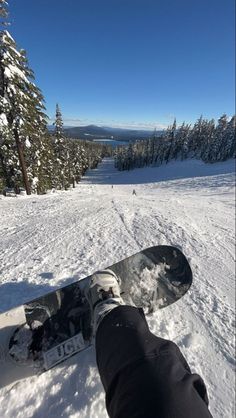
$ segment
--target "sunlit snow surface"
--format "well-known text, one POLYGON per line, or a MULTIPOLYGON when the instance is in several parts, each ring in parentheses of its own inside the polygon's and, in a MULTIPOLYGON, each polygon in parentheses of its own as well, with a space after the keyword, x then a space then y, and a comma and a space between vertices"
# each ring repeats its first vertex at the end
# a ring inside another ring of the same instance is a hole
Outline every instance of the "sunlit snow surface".
MULTIPOLYGON (((111 161, 107 160, 96 170, 91 171, 75 189, 67 192, 57 192, 42 196, 10 198, 0 197, 0 311, 3 311, 55 288, 69 283, 149 246, 160 244, 176 245, 184 252, 191 264, 194 277, 192 288, 180 301, 149 316, 148 321, 152 331, 157 335, 176 341, 194 371, 202 375, 208 387, 211 411, 215 418, 224 417, 233 418, 234 382, 234 176, 234 161, 208 165, 192 160, 172 163, 158 168, 149 168, 119 173, 112 166, 111 161), (132 194, 134 188, 137 195, 132 194)), ((75 418, 106 418, 106 414, 103 390, 96 367, 94 349, 90 348, 44 374, 16 384, 11 390, 3 389, 0 393, 1 417, 5 418, 53 418, 57 416, 75 418)))

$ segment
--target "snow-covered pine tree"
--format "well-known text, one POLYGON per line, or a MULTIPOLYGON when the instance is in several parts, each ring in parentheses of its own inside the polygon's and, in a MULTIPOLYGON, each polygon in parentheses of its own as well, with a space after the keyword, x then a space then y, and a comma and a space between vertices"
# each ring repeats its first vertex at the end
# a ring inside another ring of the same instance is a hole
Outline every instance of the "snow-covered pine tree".
MULTIPOLYGON (((8 149, 8 144, 5 143, 9 137, 8 120, 7 122, 6 114, 2 111, 4 111, 4 104, 6 104, 6 101, 4 97, 4 68, 0 64, 0 191, 6 186, 11 187, 11 177, 10 168, 9 170, 5 161, 5 155, 10 153, 9 158, 14 157, 8 149)), ((7 8, 7 2, 4 0, 0 0, 0 26, 5 26, 7 22, 8 13, 7 8)), ((15 162, 16 164, 17 158, 15 162)))
POLYGON ((146 140, 142 143, 143 147, 143 165, 146 166, 148 165, 149 161, 149 141, 148 139, 146 140))
POLYGON ((53 188, 54 170, 54 163, 55 159, 53 150, 52 141, 51 137, 48 132, 43 136, 44 141, 41 149, 40 157, 37 162, 38 169, 37 170, 38 179, 39 179, 37 186, 37 193, 42 194, 49 190, 53 188))
POLYGON ((176 119, 175 119, 172 125, 167 129, 166 136, 166 150, 164 160, 165 158, 166 163, 167 163, 173 158, 175 151, 175 143, 176 129, 177 125, 176 123, 176 119))
POLYGON ((26 113, 26 106, 27 96, 25 92, 27 89, 26 84, 28 81, 24 72, 24 68, 22 64, 21 55, 17 50, 15 42, 7 31, 0 31, 0 83, 1 87, 0 91, 1 97, 0 109, 1 119, 5 121, 1 126, 1 161, 3 165, 3 169, 6 175, 6 184, 16 187, 20 186, 19 169, 21 169, 24 185, 28 194, 30 194, 30 189, 21 139, 20 136, 20 129, 24 122, 24 116, 26 113))
POLYGON ((120 171, 126 170, 125 169, 125 147, 119 146, 118 148, 117 146, 117 151, 116 164, 116 168, 120 171))
POLYGON ((155 143, 156 139, 153 137, 152 137, 147 140, 146 141, 146 148, 144 152, 145 152, 146 156, 146 161, 145 165, 147 165, 149 166, 153 164, 154 159, 155 143))
POLYGON ((48 175, 48 166, 50 166, 51 150, 47 135, 47 118, 45 114, 44 99, 40 89, 30 80, 34 80, 34 75, 31 69, 29 69, 25 51, 20 51, 22 58, 25 64, 25 69, 26 75, 29 81, 28 86, 28 96, 29 98, 27 106, 27 113, 25 117, 25 123, 22 127, 22 132, 24 148, 27 170, 32 192, 43 193, 49 188, 51 188, 48 175))
POLYGON ((224 114, 218 119, 218 124, 215 129, 213 139, 208 157, 209 161, 211 162, 222 161, 223 157, 223 150, 224 146, 226 143, 226 136, 227 120, 227 116, 228 115, 224 114))
POLYGON ((178 158, 184 159, 187 158, 188 152, 188 143, 189 139, 190 125, 183 122, 182 124, 176 132, 175 143, 175 144, 173 152, 173 158, 177 159, 178 158))
POLYGON ((197 150, 200 149, 200 145, 202 137, 203 118, 202 114, 200 117, 195 123, 192 128, 189 136, 188 151, 188 156, 192 158, 194 158, 196 155, 197 150))
POLYGON ((153 165, 158 166, 156 165, 160 165, 160 161, 161 151, 163 148, 163 136, 162 136, 158 138, 155 138, 155 146, 154 150, 153 165))
POLYGON ((121 149, 123 148, 122 152, 123 160, 123 165, 125 168, 127 163, 126 161, 128 158, 129 162, 129 169, 132 169, 137 167, 141 167, 144 165, 143 152, 143 145, 142 141, 137 141, 133 143, 130 142, 127 148, 126 146, 121 147, 121 149))
POLYGON ((89 167, 87 168, 95 169, 100 161, 101 161, 102 150, 103 146, 100 144, 91 142, 87 142, 88 152, 90 162, 89 163, 89 167))
POLYGON ((70 183, 69 178, 69 155, 68 144, 65 139, 63 131, 63 125, 62 114, 60 108, 58 104, 56 104, 56 112, 54 125, 55 127, 53 137, 53 145, 55 158, 54 165, 55 163, 54 182, 54 187, 60 189, 64 188, 64 190, 68 188, 70 183))
POLYGON ((142 159, 139 149, 139 141, 135 141, 135 143, 133 145, 133 163, 134 167, 141 167, 142 165, 142 159))
POLYGON ((70 175, 73 187, 74 189, 75 185, 75 184, 79 182, 82 176, 82 164, 80 150, 79 141, 77 140, 72 140, 70 146, 70 163, 71 171, 70 175))
POLYGON ((228 137, 227 139, 227 134, 228 118, 226 114, 225 114, 221 116, 221 117, 218 121, 218 125, 216 129, 216 136, 218 137, 219 145, 217 155, 216 157, 217 161, 223 161, 225 158, 225 153, 224 151, 227 143, 228 137))
POLYGON ((226 138, 225 144, 223 152, 223 159, 225 160, 229 158, 235 158, 236 154, 236 116, 234 115, 227 124, 226 130, 225 134, 226 138))
POLYGON ((83 143, 82 141, 79 147, 80 165, 81 178, 84 175, 89 166, 89 163, 88 152, 86 148, 86 144, 84 140, 83 143))
POLYGON ((126 168, 129 172, 129 170, 134 168, 135 162, 134 160, 133 147, 131 143, 128 146, 126 160, 126 168))
POLYGON ((8 25, 7 19, 8 15, 8 11, 7 8, 8 4, 6 0, 0 0, 0 25, 4 26, 8 25))
POLYGON ((210 119, 212 120, 204 120, 203 123, 203 127, 202 132, 203 136, 203 140, 201 144, 201 148, 197 151, 197 156, 200 156, 203 161, 208 162, 210 161, 209 156, 211 152, 212 143, 214 142, 215 128, 215 123, 214 119, 210 119))
POLYGON ((153 132, 153 134, 151 138, 150 139, 150 164, 153 165, 154 163, 155 157, 157 146, 157 140, 158 142, 157 138, 156 127, 153 132))
POLYGON ((43 112, 44 108, 43 103, 43 97, 40 91, 35 85, 32 80, 34 79, 33 73, 28 64, 25 51, 18 51, 15 41, 6 30, 0 32, 0 111, 2 123, 0 127, 1 135, 1 162, 5 176, 6 185, 13 187, 17 190, 20 186, 24 186, 28 195, 31 191, 36 191, 39 180, 37 173, 37 168, 40 164, 40 155, 43 148, 43 139, 46 129, 46 117, 43 112))
MULTIPOLYGON (((138 141, 138 148, 137 146, 139 158, 139 167, 144 167, 147 163, 147 157, 146 153, 148 150, 147 141, 141 140, 143 141, 138 141)), ((135 166, 138 167, 138 165, 135 166)))
POLYGON ((58 144, 63 143, 63 137, 64 139, 63 130, 63 125, 62 114, 60 108, 58 104, 56 104, 56 112, 55 121, 53 124, 55 127, 54 138, 55 136, 55 143, 58 144))

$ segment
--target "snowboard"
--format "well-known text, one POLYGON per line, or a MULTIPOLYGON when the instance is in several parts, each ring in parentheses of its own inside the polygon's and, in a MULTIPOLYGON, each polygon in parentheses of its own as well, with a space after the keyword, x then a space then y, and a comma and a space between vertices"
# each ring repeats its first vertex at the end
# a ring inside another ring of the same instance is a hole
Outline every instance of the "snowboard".
MULTIPOLYGON (((0 388, 14 383, 27 377, 39 374, 55 366, 71 356, 89 347, 93 342, 91 314, 89 304, 85 296, 85 291, 91 280, 91 275, 87 277, 1 314, 0 315, 0 388)), ((122 297, 126 304, 141 307, 147 315, 158 309, 164 308, 181 298, 190 288, 192 281, 192 274, 190 266, 186 258, 178 248, 170 246, 154 246, 139 252, 108 267, 120 278, 122 297)))

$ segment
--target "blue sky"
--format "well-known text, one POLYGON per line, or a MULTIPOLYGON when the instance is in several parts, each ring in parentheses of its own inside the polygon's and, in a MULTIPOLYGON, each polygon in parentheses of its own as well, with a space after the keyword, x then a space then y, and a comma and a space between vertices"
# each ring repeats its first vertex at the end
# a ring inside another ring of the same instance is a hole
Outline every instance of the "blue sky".
POLYGON ((65 125, 82 125, 91 123, 102 125, 148 128, 167 126, 176 117, 179 124, 183 121, 193 122, 202 114, 208 118, 218 118, 224 111, 229 115, 234 114, 234 0, 32 0, 9 0, 10 17, 12 24, 9 30, 14 37, 19 47, 26 49, 31 67, 35 71, 36 82, 43 92, 49 117, 54 117, 56 102, 61 106, 65 125))

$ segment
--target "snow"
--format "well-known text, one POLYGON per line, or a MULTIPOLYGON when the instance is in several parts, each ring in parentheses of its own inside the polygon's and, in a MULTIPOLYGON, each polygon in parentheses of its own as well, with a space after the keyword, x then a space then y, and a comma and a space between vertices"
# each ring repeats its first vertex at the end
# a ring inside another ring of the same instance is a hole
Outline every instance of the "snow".
POLYGON ((28 149, 29 148, 31 147, 31 144, 28 137, 27 137, 25 141, 25 145, 28 149))
MULTIPOLYGON (((129 172, 118 172, 113 168, 111 159, 107 159, 95 170, 90 171, 74 190, 60 191, 41 196, 21 196, 14 200, 0 196, 0 283, 0 310, 3 311, 55 288, 70 283, 142 249, 156 244, 168 244, 178 246, 191 262, 194 278, 192 288, 180 301, 149 316, 148 321, 152 331, 158 336, 176 341, 189 363, 192 371, 199 373, 205 380, 210 400, 210 408, 214 418, 234 418, 234 310, 235 306, 234 263, 234 160, 210 165, 196 160, 178 161, 156 168, 137 169, 129 172), (134 188, 137 196, 132 194, 134 188)), ((94 348, 90 348, 43 374, 16 384, 11 390, 5 388, 0 391, 1 415, 5 418, 53 418, 57 416, 75 418, 107 418, 103 390, 96 367, 94 348)))
POLYGON ((7 126, 8 124, 8 122, 5 114, 3 113, 1 113, 0 116, 0 126, 7 126))
POLYGON ((35 176, 32 180, 32 186, 37 186, 38 182, 38 177, 35 176))
POLYGON ((26 325, 21 328, 20 329, 17 335, 14 339, 14 343, 11 348, 10 351, 11 355, 13 355, 17 360, 21 359, 20 360, 24 365, 24 363, 28 358, 28 351, 27 347, 31 344, 32 340, 32 333, 29 326, 27 325, 26 325))
POLYGON ((16 75, 20 78, 24 80, 25 82, 29 82, 28 81, 25 75, 17 66, 10 64, 8 64, 8 67, 5 67, 4 72, 5 76, 10 79, 16 75))
POLYGON ((5 38, 9 38, 12 42, 15 42, 13 38, 7 30, 5 30, 4 33, 3 37, 5 41, 5 38))

